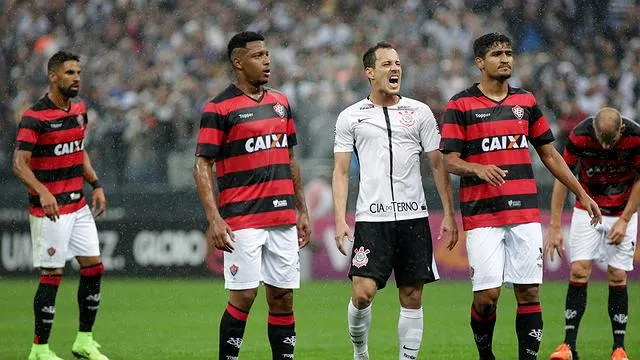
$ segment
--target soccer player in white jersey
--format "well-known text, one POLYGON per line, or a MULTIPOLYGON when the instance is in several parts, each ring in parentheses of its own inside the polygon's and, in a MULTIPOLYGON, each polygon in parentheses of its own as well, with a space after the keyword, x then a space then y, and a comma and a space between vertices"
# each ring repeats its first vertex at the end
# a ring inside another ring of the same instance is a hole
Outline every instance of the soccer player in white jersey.
POLYGON ((439 279, 433 255, 427 208, 420 170, 420 157, 424 152, 428 157, 445 215, 440 228, 440 237, 451 251, 458 241, 458 230, 454 215, 450 179, 444 168, 439 146, 440 137, 437 124, 431 110, 426 104, 400 95, 402 69, 398 53, 389 43, 381 42, 366 51, 363 57, 364 70, 371 86, 370 96, 344 109, 337 118, 334 150, 333 193, 335 212, 337 249, 346 255, 345 240, 354 241, 349 276, 352 282, 352 295, 348 305, 348 329, 354 349, 354 359, 369 359, 367 339, 372 317, 372 301, 377 291, 384 288, 393 269, 399 291, 400 309, 398 325, 399 359, 417 359, 423 332, 422 285, 439 279), (353 237, 345 218, 350 164, 352 153, 356 154, 360 168, 359 194, 357 199, 355 231, 353 237))

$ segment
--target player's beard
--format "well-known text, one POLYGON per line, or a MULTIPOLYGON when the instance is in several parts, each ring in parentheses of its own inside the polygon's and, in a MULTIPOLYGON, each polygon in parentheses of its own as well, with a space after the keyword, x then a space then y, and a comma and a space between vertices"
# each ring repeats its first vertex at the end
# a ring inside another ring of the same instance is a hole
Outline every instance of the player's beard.
POLYGON ((67 98, 75 98, 77 95, 78 97, 79 89, 72 89, 70 84, 70 86, 66 88, 65 88, 61 86, 58 86, 58 89, 61 94, 67 98))
POLYGON ((509 79, 513 75, 510 73, 505 75, 499 74, 498 74, 491 76, 490 74, 490 78, 497 81, 503 82, 509 79))
POLYGON ((262 86, 268 83, 268 79, 256 79, 251 82, 253 86, 258 87, 262 86))

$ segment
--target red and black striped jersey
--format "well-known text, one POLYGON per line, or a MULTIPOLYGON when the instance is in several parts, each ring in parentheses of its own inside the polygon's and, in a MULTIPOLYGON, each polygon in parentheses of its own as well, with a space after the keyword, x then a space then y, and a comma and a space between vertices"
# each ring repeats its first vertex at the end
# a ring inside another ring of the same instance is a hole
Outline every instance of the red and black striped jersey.
POLYGON ((204 106, 197 142, 196 155, 215 159, 217 180, 219 212, 233 230, 295 224, 296 220, 294 189, 290 166, 289 148, 297 143, 294 123, 287 97, 282 93, 269 89, 264 90, 263 97, 258 101, 246 95, 233 84, 204 106))
MULTIPOLYGON (((86 106, 83 101, 73 102, 68 112, 59 108, 46 95, 24 113, 18 127, 16 149, 33 152, 29 166, 35 176, 55 197, 61 214, 71 213, 85 206, 86 202, 82 191, 83 187, 84 138, 88 120, 86 106)), ((34 216, 44 216, 44 212, 37 194, 29 190, 29 213, 34 216)))
MULTIPOLYGON (((624 129, 620 139, 612 149, 604 149, 597 140, 593 124, 593 117, 589 117, 577 125, 570 133, 563 155, 566 162, 572 170, 578 169, 578 179, 581 185, 599 206, 603 215, 612 216, 619 216, 623 211, 629 199, 633 185, 638 178, 638 173, 640 169, 640 125, 632 120, 623 117, 624 129)), ((576 202, 576 207, 584 209, 580 202, 576 202)))
POLYGON ((546 119, 538 107, 534 96, 525 90, 509 87, 507 96, 501 101, 494 101, 485 96, 476 84, 454 96, 448 103, 443 119, 440 149, 444 152, 459 152, 464 161, 486 165, 496 165, 508 172, 503 185, 495 188, 476 176, 462 176, 460 183, 460 205, 465 230, 481 227, 490 227, 533 222, 539 222, 540 213, 538 203, 536 183, 531 165, 529 143, 535 147, 550 143, 554 138, 546 119))

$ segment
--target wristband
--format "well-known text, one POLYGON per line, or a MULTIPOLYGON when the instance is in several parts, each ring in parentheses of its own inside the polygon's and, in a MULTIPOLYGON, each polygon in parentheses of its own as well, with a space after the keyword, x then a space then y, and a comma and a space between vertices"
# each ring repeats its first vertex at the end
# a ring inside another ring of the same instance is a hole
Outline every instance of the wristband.
POLYGON ((97 179, 91 182, 89 182, 89 183, 94 190, 100 188, 102 188, 102 186, 97 179))

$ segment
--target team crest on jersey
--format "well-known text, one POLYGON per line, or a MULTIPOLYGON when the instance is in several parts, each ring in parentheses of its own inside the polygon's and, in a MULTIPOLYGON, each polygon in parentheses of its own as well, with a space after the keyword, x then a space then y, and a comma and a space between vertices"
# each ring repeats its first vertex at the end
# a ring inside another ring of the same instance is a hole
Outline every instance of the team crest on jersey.
POLYGON ((512 108, 513 115, 514 114, 518 120, 521 120, 523 118, 524 114, 524 109, 518 105, 517 105, 512 108))
POLYGON ((282 104, 278 103, 276 103, 273 107, 274 111, 281 117, 283 118, 286 117, 286 109, 282 104))
POLYGON ((53 247, 51 247, 47 249, 47 254, 48 252, 49 256, 53 256, 56 252, 56 249, 53 247))
POLYGON ((362 246, 359 248, 354 250, 354 256, 351 264, 357 268, 365 267, 368 263, 368 259, 367 254, 369 254, 371 250, 367 249, 366 249, 362 246))
POLYGON ((239 268, 234 264, 232 264, 229 268, 230 272, 232 276, 235 276, 239 268))
POLYGON ((404 125, 408 127, 413 126, 415 122, 414 117, 413 118, 415 111, 407 110, 405 111, 400 111, 399 113, 401 116, 400 122, 404 125))
POLYGON ((80 115, 77 115, 76 120, 78 124, 78 125, 83 126, 84 126, 85 123, 84 118, 82 114, 78 114, 80 115))

